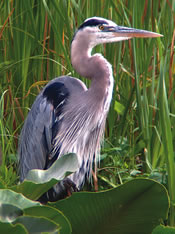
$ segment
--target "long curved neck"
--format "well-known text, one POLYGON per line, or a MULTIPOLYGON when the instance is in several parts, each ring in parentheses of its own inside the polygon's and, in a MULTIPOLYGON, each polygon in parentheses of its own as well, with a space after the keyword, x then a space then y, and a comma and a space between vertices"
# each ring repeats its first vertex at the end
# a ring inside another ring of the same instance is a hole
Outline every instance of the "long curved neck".
MULTIPOLYGON (((91 86, 89 90, 90 92, 94 93, 100 97, 100 98, 105 97, 106 93, 108 90, 113 88, 113 81, 112 70, 111 66, 103 56, 99 54, 96 54, 92 56, 91 55, 92 48, 96 45, 91 44, 89 38, 83 35, 83 33, 79 32, 76 36, 76 40, 73 40, 71 48, 71 58, 72 64, 75 69, 80 75, 89 79, 91 79, 91 86)), ((111 89, 110 92, 112 93, 111 89)))

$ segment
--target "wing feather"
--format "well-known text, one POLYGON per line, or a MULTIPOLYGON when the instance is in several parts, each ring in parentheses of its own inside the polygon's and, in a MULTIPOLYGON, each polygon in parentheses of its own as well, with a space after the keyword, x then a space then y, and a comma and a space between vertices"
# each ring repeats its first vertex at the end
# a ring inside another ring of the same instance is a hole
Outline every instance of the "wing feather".
POLYGON ((54 155, 54 159, 49 155, 53 147, 52 142, 57 131, 58 131, 61 120, 60 117, 63 107, 69 95, 68 89, 65 87, 64 83, 58 81, 58 80, 47 85, 43 91, 39 94, 34 103, 29 113, 25 122, 20 136, 19 151, 19 156, 20 180, 23 181, 27 174, 29 170, 34 169, 44 169, 49 167, 53 162, 56 158, 56 155, 54 155))

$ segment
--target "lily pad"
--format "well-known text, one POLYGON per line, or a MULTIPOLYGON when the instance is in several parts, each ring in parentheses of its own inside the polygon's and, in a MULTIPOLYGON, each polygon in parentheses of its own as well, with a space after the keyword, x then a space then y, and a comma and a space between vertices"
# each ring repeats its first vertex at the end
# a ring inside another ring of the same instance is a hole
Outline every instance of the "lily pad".
POLYGON ((52 187, 58 182, 62 180, 69 175, 74 172, 78 169, 78 160, 76 154, 71 153, 66 155, 65 155, 57 159, 53 165, 48 169, 46 170, 42 170, 36 169, 29 171, 29 172, 26 179, 20 184, 12 187, 10 189, 19 193, 21 193, 28 198, 33 200, 37 200, 38 198, 52 187))
POLYGON ((62 211, 69 220, 72 226, 73 233, 77 234, 81 233, 85 234, 94 233, 106 234, 107 233, 118 233, 123 234, 138 233, 147 234, 152 232, 153 228, 160 224, 161 220, 166 220, 169 207, 169 201, 167 191, 164 186, 152 180, 146 179, 134 179, 116 188, 107 191, 95 193, 85 192, 75 193, 69 198, 53 203, 49 203, 49 205, 62 211))

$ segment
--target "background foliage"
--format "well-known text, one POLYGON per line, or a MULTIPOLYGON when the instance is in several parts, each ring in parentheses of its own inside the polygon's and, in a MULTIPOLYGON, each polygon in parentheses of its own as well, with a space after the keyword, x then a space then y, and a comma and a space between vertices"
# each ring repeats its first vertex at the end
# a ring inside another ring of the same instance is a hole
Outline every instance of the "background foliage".
MULTIPOLYGON (((174 161, 175 141, 175 104, 174 100, 175 94, 175 85, 174 81, 175 75, 174 43, 175 31, 175 0, 147 0, 143 1, 137 0, 95 0, 67 0, 54 0, 50 1, 44 0, 37 1, 33 0, 20 1, 16 0, 1 0, 0 5, 0 122, 0 182, 3 188, 17 184, 18 179, 16 167, 17 161, 17 146, 21 128, 29 110, 38 93, 47 82, 53 78, 62 75, 80 76, 72 68, 70 60, 70 45, 74 32, 84 19, 94 16, 100 16, 111 19, 119 25, 129 26, 162 33, 164 37, 156 39, 135 39, 123 42, 96 47, 94 51, 103 53, 113 67, 115 82, 112 105, 108 117, 103 148, 98 173, 98 177, 94 176, 94 184, 92 188, 87 185, 86 190, 102 190, 117 186, 136 177, 152 178, 165 185, 169 193, 171 205, 168 223, 174 225, 175 212, 174 208, 175 200, 175 165, 174 161)), ((81 77, 85 83, 89 85, 86 80, 81 77)))

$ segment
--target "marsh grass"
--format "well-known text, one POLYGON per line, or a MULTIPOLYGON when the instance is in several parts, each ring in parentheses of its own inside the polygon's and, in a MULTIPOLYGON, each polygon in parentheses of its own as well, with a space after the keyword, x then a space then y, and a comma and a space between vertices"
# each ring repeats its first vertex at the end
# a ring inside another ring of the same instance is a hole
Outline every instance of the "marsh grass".
MULTIPOLYGON (((16 166, 17 145, 20 131, 29 110, 36 96, 45 84, 54 77, 67 74, 81 78, 72 68, 70 60, 70 49, 71 39, 77 26, 87 17, 100 16, 111 19, 120 25, 131 26, 161 33, 165 37, 154 39, 136 39, 119 43, 102 46, 98 46, 94 51, 103 53, 113 66, 115 83, 113 99, 108 117, 105 135, 105 140, 99 174, 99 189, 115 186, 132 178, 134 169, 136 177, 140 175, 148 177, 158 171, 159 179, 166 175, 168 181, 166 185, 169 192, 171 201, 170 224, 174 225, 175 183, 175 165, 174 161, 175 139, 175 104, 174 99, 175 91, 174 80, 175 76, 174 41, 175 16, 174 12, 175 0, 144 1, 136 0, 129 1, 81 0, 72 0, 68 1, 56 0, 49 1, 45 0, 39 1, 30 0, 20 1, 12 1, 1 1, 0 6, 0 91, 0 148, 2 152, 1 161, 0 177, 5 186, 17 182, 16 166)), ((89 85, 86 80, 82 78, 85 83, 89 85)))

